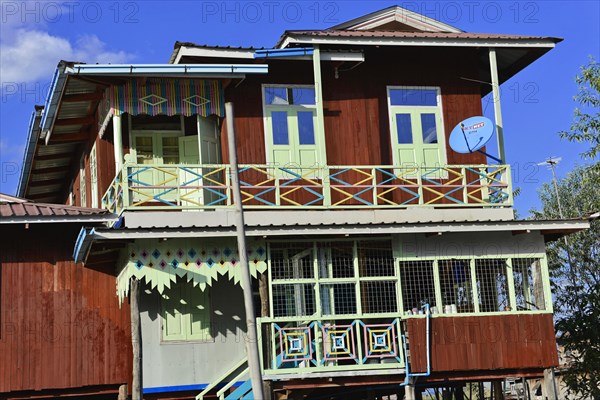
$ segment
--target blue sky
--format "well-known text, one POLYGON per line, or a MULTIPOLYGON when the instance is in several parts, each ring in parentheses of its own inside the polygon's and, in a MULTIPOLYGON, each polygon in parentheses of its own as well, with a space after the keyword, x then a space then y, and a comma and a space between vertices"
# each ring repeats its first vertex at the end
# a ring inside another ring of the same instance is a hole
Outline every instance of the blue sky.
MULTIPOLYGON (((600 2, 596 1, 418 1, 390 2, 368 1, 96 1, 18 1, 0 0, 1 13, 0 36, 0 79, 1 83, 0 124, 0 192, 15 193, 27 131, 27 126, 34 104, 43 104, 54 69, 60 59, 91 63, 100 62, 167 63, 176 40, 213 45, 272 47, 284 29, 315 29, 324 28, 396 4, 471 32, 501 33, 560 37, 566 39, 553 50, 502 86, 502 100, 507 158, 513 168, 514 185, 521 188, 522 194, 515 200, 520 216, 526 216, 529 209, 538 205, 536 189, 551 176, 549 171, 535 164, 550 156, 563 156, 558 169, 559 178, 582 161, 579 155, 587 147, 560 140, 558 132, 570 126, 574 104, 572 98, 578 89, 573 79, 590 54, 600 60, 600 2)), ((493 117, 493 106, 484 101, 485 115, 493 117)))

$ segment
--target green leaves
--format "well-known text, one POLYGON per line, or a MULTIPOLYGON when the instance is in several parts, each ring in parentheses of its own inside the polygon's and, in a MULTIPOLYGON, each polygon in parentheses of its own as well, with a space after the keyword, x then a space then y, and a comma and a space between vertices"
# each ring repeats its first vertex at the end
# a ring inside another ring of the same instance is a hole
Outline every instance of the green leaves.
MULTIPOLYGON (((570 367, 564 371, 563 378, 570 392, 581 398, 600 398, 600 221, 591 221, 591 226, 589 230, 567 236, 567 240, 558 240, 547 245, 548 260, 553 287, 556 324, 559 345, 563 348, 566 364, 570 367)), ((600 186, 600 163, 589 166, 578 166, 559 182, 558 189, 565 218, 580 218, 600 210, 600 196, 597 191, 600 186)), ((539 195, 542 202, 542 210, 532 212, 535 219, 552 219, 559 218, 556 194, 552 185, 547 183, 540 188, 539 195)))

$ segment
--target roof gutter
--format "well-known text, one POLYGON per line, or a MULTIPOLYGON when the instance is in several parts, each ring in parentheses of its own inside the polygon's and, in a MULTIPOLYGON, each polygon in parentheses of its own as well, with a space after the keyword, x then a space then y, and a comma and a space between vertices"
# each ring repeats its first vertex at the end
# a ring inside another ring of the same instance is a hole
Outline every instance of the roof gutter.
POLYGON ((76 263, 82 262, 86 261, 90 251, 92 244, 94 240, 95 228, 88 228, 82 227, 77 237, 73 253, 73 258, 76 263))
POLYGON ((167 76, 190 77, 207 77, 237 75, 254 74, 264 74, 268 73, 268 65, 240 64, 135 64, 77 64, 70 68, 67 68, 66 73, 70 75, 80 76, 167 76))
POLYGON ((448 47, 495 47, 518 48, 554 48, 557 42, 562 41, 554 38, 542 39, 533 38, 531 39, 504 39, 500 38, 496 39, 480 38, 426 38, 422 37, 418 38, 402 37, 353 37, 317 36, 289 33, 284 35, 280 41, 276 46, 278 48, 288 48, 291 44, 312 45, 326 44, 341 45, 400 46, 425 46, 448 47))
POLYGON ((9 224, 28 224, 51 223, 104 223, 117 221, 118 217, 113 214, 101 214, 99 215, 84 215, 50 216, 28 216, 6 217, 2 217, 0 220, 0 225, 9 224))
POLYGON ((256 50, 254 54, 254 59, 267 58, 292 57, 304 56, 313 55, 314 51, 313 47, 304 47, 302 48, 296 48, 274 49, 266 49, 256 50))
POLYGON ((68 64, 64 61, 60 61, 55 71, 50 89, 47 96, 40 124, 41 130, 41 137, 45 140, 45 144, 48 144, 53 127, 56 119, 58 108, 62 98, 66 84, 67 76, 65 72, 68 64))
POLYGON ((43 107, 38 109, 36 105, 36 110, 32 113, 28 127, 28 141, 27 141, 22 163, 21 172, 18 184, 17 193, 17 197, 25 197, 25 192, 31 171, 32 163, 36 147, 36 145, 40 135, 40 122, 43 111, 43 107))

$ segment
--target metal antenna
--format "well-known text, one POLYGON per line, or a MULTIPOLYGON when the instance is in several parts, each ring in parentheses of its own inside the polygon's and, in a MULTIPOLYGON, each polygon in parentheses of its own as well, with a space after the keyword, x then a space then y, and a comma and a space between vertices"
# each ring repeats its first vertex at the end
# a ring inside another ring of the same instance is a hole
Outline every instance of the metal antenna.
MULTIPOLYGON (((558 186, 558 182, 556 174, 556 167, 562 159, 562 157, 551 157, 543 162, 537 164, 540 165, 547 165, 552 171, 553 179, 553 183, 557 200, 558 207, 560 218, 564 219, 560 198, 558 186)), ((567 256, 567 260, 569 265, 569 271, 572 282, 574 284, 576 279, 574 271, 573 264, 568 241, 566 234, 563 239, 567 256)))
POLYGON ((551 169, 553 177, 553 183, 557 200, 560 218, 564 219, 559 192, 557 180, 556 167, 562 159, 562 157, 551 157, 546 160, 536 165, 546 165, 551 169))

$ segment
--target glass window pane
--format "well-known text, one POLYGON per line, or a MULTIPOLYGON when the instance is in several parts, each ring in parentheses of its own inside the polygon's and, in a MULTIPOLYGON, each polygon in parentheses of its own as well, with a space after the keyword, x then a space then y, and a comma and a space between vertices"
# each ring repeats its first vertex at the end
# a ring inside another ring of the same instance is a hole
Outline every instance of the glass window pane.
POLYGON ((266 104, 279 105, 285 105, 289 104, 287 92, 288 94, 287 88, 283 87, 265 87, 265 98, 266 104))
POLYGON ((315 88, 292 88, 292 99, 291 103, 301 105, 315 105, 315 88))
POLYGON ((411 119, 411 114, 396 114, 396 124, 398 139, 398 144, 413 144, 412 130, 411 119))
POLYGON ((313 119, 313 112, 309 111, 303 111, 297 113, 298 126, 299 132, 299 143, 302 145, 311 145, 315 144, 314 126, 313 119))
POLYGON ((421 114, 421 121, 423 141, 424 144, 434 144, 438 143, 436 125, 436 115, 432 113, 426 114, 421 114))
POLYGON ((390 89, 390 103, 394 106, 437 106, 437 90, 433 89, 390 89))
POLYGON ((135 139, 136 159, 137 164, 153 164, 153 152, 152 137, 137 136, 135 139))
POLYGON ((276 145, 288 145, 289 143, 287 112, 283 111, 275 111, 271 113, 272 128, 273 134, 273 143, 276 145))

